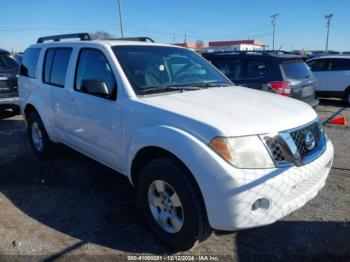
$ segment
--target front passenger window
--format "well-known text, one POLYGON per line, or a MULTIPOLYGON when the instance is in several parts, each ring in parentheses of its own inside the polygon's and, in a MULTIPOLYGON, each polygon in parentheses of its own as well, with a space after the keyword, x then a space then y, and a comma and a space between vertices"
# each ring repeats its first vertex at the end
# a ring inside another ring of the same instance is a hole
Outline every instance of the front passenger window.
POLYGON ((84 84, 88 81, 94 83, 98 82, 103 84, 108 90, 108 95, 102 95, 107 98, 115 99, 116 95, 116 81, 114 75, 110 66, 106 58, 102 52, 96 49, 82 49, 79 56, 76 75, 75 86, 75 90, 93 95, 102 96, 88 91, 84 84))

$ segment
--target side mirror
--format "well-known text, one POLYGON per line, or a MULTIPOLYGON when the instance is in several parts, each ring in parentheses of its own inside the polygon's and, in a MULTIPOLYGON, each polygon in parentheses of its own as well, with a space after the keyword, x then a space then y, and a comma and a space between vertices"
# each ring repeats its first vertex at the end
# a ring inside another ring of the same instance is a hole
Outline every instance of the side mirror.
POLYGON ((96 79, 84 79, 83 81, 82 79, 81 89, 82 91, 95 95, 106 97, 111 95, 107 87, 107 84, 103 81, 96 79))

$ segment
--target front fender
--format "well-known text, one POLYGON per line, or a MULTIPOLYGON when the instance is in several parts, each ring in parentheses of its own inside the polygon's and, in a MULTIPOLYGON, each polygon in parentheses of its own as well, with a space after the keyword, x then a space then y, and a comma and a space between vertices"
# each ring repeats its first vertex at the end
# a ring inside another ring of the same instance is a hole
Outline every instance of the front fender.
POLYGON ((205 142, 198 139, 185 131, 170 126, 160 125, 146 127, 138 131, 136 136, 131 141, 128 148, 125 152, 128 152, 128 156, 125 160, 125 165, 129 179, 131 182, 131 170, 132 162, 137 153, 144 147, 155 146, 166 150, 173 154, 184 163, 191 172, 200 188, 208 213, 216 206, 216 194, 227 187, 233 182, 232 177, 227 174, 226 170, 231 167, 209 147, 205 142))

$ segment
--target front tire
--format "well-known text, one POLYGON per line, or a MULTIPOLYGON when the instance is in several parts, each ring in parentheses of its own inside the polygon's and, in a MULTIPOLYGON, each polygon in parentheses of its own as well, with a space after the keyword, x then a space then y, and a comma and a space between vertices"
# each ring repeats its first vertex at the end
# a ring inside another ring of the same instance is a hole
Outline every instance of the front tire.
POLYGON ((182 251, 187 250, 194 246, 197 242, 203 241, 209 237, 211 229, 208 223, 204 205, 199 193, 190 177, 189 171, 178 161, 172 158, 161 158, 149 162, 141 172, 140 178, 138 182, 138 199, 142 213, 144 214, 146 222, 152 234, 161 241, 175 251, 182 251))
POLYGON ((36 156, 41 159, 47 159, 53 156, 55 150, 55 146, 54 144, 50 139, 47 133, 40 117, 37 112, 32 112, 28 117, 28 133, 30 142, 33 150, 36 156))

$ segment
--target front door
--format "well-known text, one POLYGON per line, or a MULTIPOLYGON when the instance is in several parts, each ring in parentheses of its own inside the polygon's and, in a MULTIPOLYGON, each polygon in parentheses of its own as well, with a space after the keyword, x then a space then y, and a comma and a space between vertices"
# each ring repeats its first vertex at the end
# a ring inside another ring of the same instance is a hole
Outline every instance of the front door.
POLYGON ((75 70, 75 78, 72 82, 73 87, 66 94, 65 112, 67 112, 66 117, 67 122, 66 131, 67 142, 80 151, 97 160, 117 170, 121 170, 121 99, 117 98, 117 82, 114 74, 106 55, 103 50, 92 48, 82 48, 79 53, 75 70), (86 80, 103 82, 108 89, 110 95, 105 95, 95 94, 87 89, 85 85, 86 80))

